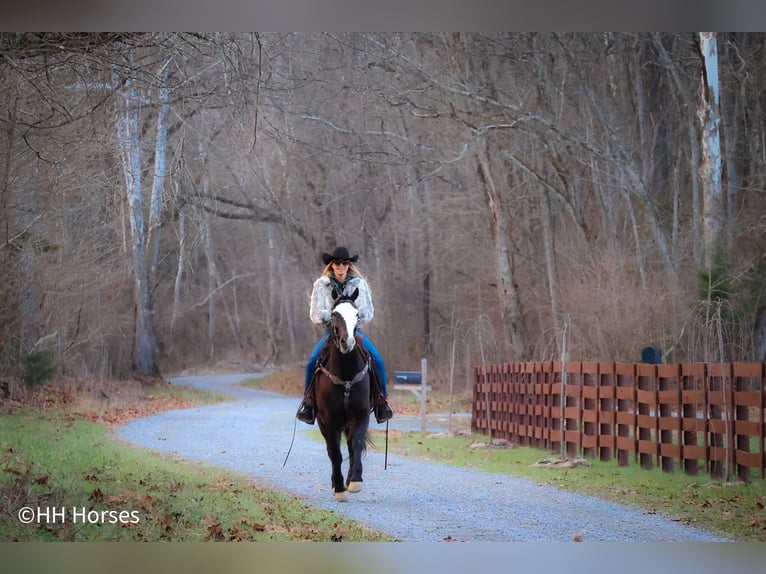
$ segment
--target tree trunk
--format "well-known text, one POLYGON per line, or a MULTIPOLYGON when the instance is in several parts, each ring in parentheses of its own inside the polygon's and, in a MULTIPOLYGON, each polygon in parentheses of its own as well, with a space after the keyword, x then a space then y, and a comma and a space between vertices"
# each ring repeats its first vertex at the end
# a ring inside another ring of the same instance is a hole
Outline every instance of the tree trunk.
POLYGON ((545 258, 551 317, 551 324, 554 328, 554 332, 558 325, 559 316, 558 293, 558 275, 555 255, 556 251, 555 246, 554 219, 550 196, 550 192, 546 186, 540 186, 541 215, 545 258))
POLYGON ((741 102, 744 98, 740 90, 730 90, 730 97, 725 99, 720 109, 724 115, 723 126, 724 147, 723 151, 726 170, 725 221, 725 247, 727 252, 731 252, 733 245, 733 239, 736 235, 736 225, 738 206, 738 197, 742 179, 740 168, 740 128, 744 114, 743 106, 741 102))
POLYGON ((721 177, 721 158, 719 126, 720 121, 718 67, 716 33, 703 31, 700 35, 700 46, 703 60, 701 94, 701 98, 698 115, 702 125, 702 161, 700 175, 702 186, 702 200, 704 259, 705 267, 711 270, 717 249, 721 248, 720 239, 724 224, 721 177))
MULTIPOLYGON (((432 351, 431 330, 431 314, 432 284, 431 277, 433 269, 431 250, 431 218, 426 218, 424 223, 425 229, 423 263, 422 295, 423 317, 424 353, 429 353, 432 351)), ((423 202, 423 206, 426 212, 431 212, 432 208, 430 198, 429 182, 427 180, 422 182, 423 202)))
POLYGON ((208 358, 213 357, 215 349, 215 339, 217 316, 216 304, 218 293, 218 286, 219 282, 214 250, 212 232, 209 219, 210 215, 205 215, 204 224, 204 249, 208 274, 208 358))
POLYGON ((118 122, 119 145, 122 153, 123 167, 126 185, 127 200, 131 231, 131 259, 133 270, 135 314, 135 327, 133 357, 133 365, 138 374, 150 376, 160 375, 156 360, 156 339, 153 322, 153 304, 151 290, 149 284, 146 257, 146 237, 144 224, 141 189, 141 157, 139 112, 137 94, 131 80, 126 83, 125 91, 120 94, 122 106, 118 122))
POLYGON ((648 282, 645 266, 645 259, 639 227, 632 199, 629 195, 625 199, 625 203, 631 224, 636 256, 636 261, 641 281, 642 289, 647 290, 648 282))
POLYGON ((645 186, 649 189, 654 189, 654 175, 655 171, 654 148, 655 131, 652 125, 651 113, 649 109, 648 98, 646 91, 646 84, 644 76, 644 64, 646 60, 646 42, 639 38, 636 42, 634 59, 633 63, 634 71, 633 77, 639 138, 638 146, 640 150, 641 178, 645 186))
POLYGON ((278 252, 278 242, 275 237, 275 231, 272 225, 268 224, 265 229, 268 239, 268 266, 269 270, 268 289, 266 296, 264 312, 264 328, 266 332, 263 342, 264 361, 275 362, 279 360, 280 351, 279 344, 280 339, 279 330, 279 318, 282 307, 281 303, 285 298, 282 292, 283 285, 281 280, 283 276, 281 265, 283 255, 278 252))
POLYGON ((168 136, 168 121, 169 107, 168 103, 167 68, 170 61, 166 61, 161 76, 161 85, 159 89, 159 97, 160 103, 156 126, 156 135, 154 161, 154 173, 151 192, 148 243, 151 253, 149 277, 150 285, 156 280, 156 274, 159 252, 162 203, 162 199, 166 174, 166 155, 168 136))
POLYGON ((477 152, 479 175, 485 191, 484 196, 488 210, 490 229, 495 247, 495 256, 498 290, 498 296, 501 308, 505 346, 509 346, 513 355, 510 360, 524 360, 528 358, 529 352, 527 336, 518 287, 515 281, 512 262, 510 244, 510 227, 509 222, 501 204, 501 198, 496 188, 485 149, 481 149, 477 152))
MULTIPOLYGON (((700 181, 698 177, 691 177, 691 183, 692 205, 692 232, 693 260, 696 266, 704 263, 704 252, 702 226, 702 192, 700 186, 700 181)), ((689 127, 690 151, 692 173, 701 173, 701 161, 700 140, 696 125, 691 116, 688 121, 689 127)))
POLYGON ((185 209, 182 205, 179 209, 178 233, 179 239, 179 253, 175 281, 174 280, 173 302, 171 322, 171 332, 175 330, 175 325, 180 315, 180 302, 181 288, 186 264, 187 252, 186 221, 186 216, 185 209))
POLYGON ((753 351, 751 360, 757 362, 766 362, 766 305, 762 305, 758 311, 754 325, 753 336, 753 351))
POLYGON ((18 301, 21 321, 19 342, 21 346, 21 355, 25 356, 39 350, 35 345, 41 336, 42 322, 40 311, 41 304, 40 295, 36 278, 38 264, 34 238, 35 234, 33 230, 34 224, 39 217, 38 193, 34 182, 25 183, 25 189, 18 193, 17 206, 17 230, 28 230, 25 234, 26 238, 22 240, 21 249, 18 255, 18 270, 20 279, 18 297, 18 301))

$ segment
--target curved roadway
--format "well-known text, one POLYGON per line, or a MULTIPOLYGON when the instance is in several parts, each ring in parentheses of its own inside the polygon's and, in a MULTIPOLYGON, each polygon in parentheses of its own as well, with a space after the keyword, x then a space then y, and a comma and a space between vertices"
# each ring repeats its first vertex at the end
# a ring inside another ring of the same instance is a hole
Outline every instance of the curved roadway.
MULTIPOLYGON (((330 466, 323 443, 306 437, 307 425, 297 422, 295 443, 284 467, 294 428, 294 414, 300 401, 296 398, 239 386, 241 380, 258 376, 242 374, 172 378, 170 383, 231 394, 232 402, 165 412, 133 421, 117 429, 115 434, 129 442, 187 459, 205 461, 249 474, 256 481, 295 495, 311 505, 336 511, 403 541, 571 541, 576 538, 588 541, 723 541, 717 536, 658 515, 645 513, 591 497, 566 492, 513 477, 446 466, 390 455, 384 470, 384 453, 369 451, 365 457, 364 488, 346 503, 335 502, 330 489, 330 466)), ((395 416, 389 427, 396 430, 420 430, 420 418, 395 416)), ((428 431, 444 430, 444 421, 431 416, 428 431)))

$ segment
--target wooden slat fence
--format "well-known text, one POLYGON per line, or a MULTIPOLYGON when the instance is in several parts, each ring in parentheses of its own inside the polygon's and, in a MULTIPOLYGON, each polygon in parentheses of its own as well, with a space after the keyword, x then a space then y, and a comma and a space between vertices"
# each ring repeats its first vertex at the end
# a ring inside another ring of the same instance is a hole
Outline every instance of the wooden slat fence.
POLYGON ((702 470, 716 477, 738 476, 742 480, 749 480, 753 468, 761 478, 766 477, 765 423, 766 403, 766 363, 709 363, 653 364, 608 362, 562 362, 550 361, 495 364, 477 368, 473 394, 472 430, 518 444, 552 451, 567 456, 583 456, 607 461, 615 459, 620 466, 628 465, 632 459, 646 469, 658 466, 668 473, 678 469, 693 475, 702 470))

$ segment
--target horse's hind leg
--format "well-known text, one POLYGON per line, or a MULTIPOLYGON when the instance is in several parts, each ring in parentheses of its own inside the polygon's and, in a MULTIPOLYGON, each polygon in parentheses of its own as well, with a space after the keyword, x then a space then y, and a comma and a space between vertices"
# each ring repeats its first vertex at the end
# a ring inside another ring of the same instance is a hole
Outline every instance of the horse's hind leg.
POLYGON ((333 494, 336 500, 342 502, 347 501, 347 493, 343 478, 343 474, 341 469, 342 461, 342 454, 340 446, 341 442, 341 435, 340 431, 336 431, 321 429, 325 439, 328 455, 330 459, 332 467, 332 472, 331 477, 333 494))
POLYGON ((363 472, 362 457, 366 443, 366 430, 364 425, 356 425, 351 431, 347 432, 347 442, 349 454, 349 470, 347 482, 346 482, 348 491, 354 493, 362 490, 363 480, 362 476, 363 472))

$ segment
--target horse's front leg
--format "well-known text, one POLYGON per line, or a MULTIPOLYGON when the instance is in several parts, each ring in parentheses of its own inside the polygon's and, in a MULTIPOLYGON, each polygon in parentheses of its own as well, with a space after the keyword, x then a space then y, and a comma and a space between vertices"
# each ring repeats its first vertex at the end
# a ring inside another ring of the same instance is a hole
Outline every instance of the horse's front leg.
POLYGON ((349 492, 358 492, 362 490, 363 478, 362 479, 363 472, 362 455, 365 448, 367 430, 365 425, 360 423, 347 433, 347 443, 349 454, 349 470, 346 484, 349 492))
POLYGON ((337 501, 343 502, 347 501, 347 494, 341 467, 342 463, 341 440, 341 431, 334 431, 320 427, 320 429, 325 439, 328 455, 330 459, 332 468, 331 478, 333 495, 337 501))

